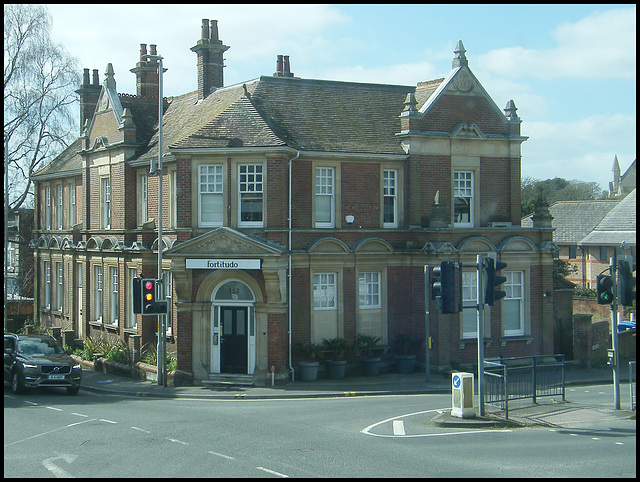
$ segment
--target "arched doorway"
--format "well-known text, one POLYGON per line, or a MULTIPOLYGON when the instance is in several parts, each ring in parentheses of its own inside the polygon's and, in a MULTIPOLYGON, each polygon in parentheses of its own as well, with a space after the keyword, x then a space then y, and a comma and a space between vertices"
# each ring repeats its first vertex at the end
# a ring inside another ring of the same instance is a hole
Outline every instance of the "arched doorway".
POLYGON ((224 282, 214 289, 212 295, 211 332, 211 373, 254 374, 256 355, 255 338, 255 297, 253 292, 244 282, 231 279, 224 282))

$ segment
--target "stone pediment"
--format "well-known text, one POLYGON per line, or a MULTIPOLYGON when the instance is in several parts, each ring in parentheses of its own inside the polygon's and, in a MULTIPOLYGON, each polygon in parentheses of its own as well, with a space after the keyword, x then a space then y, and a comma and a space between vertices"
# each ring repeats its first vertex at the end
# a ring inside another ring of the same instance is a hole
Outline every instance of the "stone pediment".
POLYGON ((205 258, 227 256, 239 257, 248 256, 246 257, 278 256, 282 254, 283 250, 276 245, 249 235, 244 234, 227 227, 221 227, 187 241, 179 244, 166 251, 164 255, 170 258, 183 257, 200 257, 205 258))

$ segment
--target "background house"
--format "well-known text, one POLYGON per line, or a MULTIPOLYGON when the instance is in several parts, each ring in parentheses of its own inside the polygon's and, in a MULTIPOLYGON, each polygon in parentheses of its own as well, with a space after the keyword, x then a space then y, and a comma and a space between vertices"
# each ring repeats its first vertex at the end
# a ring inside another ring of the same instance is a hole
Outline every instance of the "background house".
POLYGON ((298 360, 291 345, 338 337, 353 340, 358 332, 382 337, 389 365, 401 348, 393 344, 398 334, 416 337, 415 352, 424 362, 427 339, 435 370, 477 361, 477 309, 444 315, 428 294, 431 269, 445 260, 462 264, 462 298, 467 304, 477 299, 476 256, 491 257, 506 262, 506 297, 485 309, 485 356, 550 354, 554 349, 552 259, 557 250, 547 212, 538 212, 531 226, 520 227, 521 122, 512 99, 500 110, 470 69, 462 41, 457 43, 450 72, 442 78, 409 86, 324 81, 294 76, 288 55, 276 56, 276 73, 225 87, 222 54, 230 48, 219 39, 217 22, 204 19, 193 51, 197 56, 198 90, 163 100, 163 150, 159 152, 157 108, 158 62, 147 57, 147 44, 140 45, 140 59, 131 71, 136 75, 137 94, 119 94, 112 65, 107 66, 102 84, 95 69, 91 83, 87 68, 79 92, 81 101, 80 138, 48 166, 33 176, 36 186, 36 250, 37 280, 36 317, 79 338, 88 336, 117 337, 128 343, 134 356, 156 343, 158 317, 133 313, 133 278, 161 278, 161 296, 168 298, 168 330, 163 337, 186 381, 200 383, 230 374, 263 384, 272 366, 279 380, 290 379, 298 360), (163 192, 163 210, 158 217, 159 181, 163 192), (157 265, 157 249, 163 249, 162 266, 157 265), (160 156, 163 170, 154 172, 160 156), (163 237, 156 239, 160 221, 163 237))

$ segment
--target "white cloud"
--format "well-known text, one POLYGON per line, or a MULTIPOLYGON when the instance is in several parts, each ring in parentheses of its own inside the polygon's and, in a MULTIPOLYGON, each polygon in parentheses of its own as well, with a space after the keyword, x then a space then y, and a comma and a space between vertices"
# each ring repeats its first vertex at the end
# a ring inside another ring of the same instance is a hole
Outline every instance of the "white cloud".
POLYGON ((542 179, 553 177, 561 177, 567 179, 579 179, 591 182, 597 182, 604 188, 611 179, 611 167, 616 154, 623 170, 634 160, 637 153, 625 151, 623 146, 635 146, 636 132, 636 117, 615 113, 613 115, 596 115, 583 118, 573 122, 556 123, 544 122, 531 122, 523 123, 523 135, 530 137, 522 146, 522 175, 542 179))
POLYGON ((546 80, 560 78, 615 79, 634 80, 636 76, 636 9, 635 7, 592 14, 575 23, 563 23, 552 34, 558 44, 554 49, 538 50, 515 47, 493 50, 479 58, 483 67, 497 74, 509 77, 525 76, 546 80))

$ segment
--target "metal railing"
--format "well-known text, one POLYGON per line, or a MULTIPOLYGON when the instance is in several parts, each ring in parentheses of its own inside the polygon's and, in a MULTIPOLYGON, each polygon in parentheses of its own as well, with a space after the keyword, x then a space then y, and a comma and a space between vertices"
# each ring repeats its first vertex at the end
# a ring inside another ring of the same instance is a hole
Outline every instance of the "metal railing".
POLYGON ((531 398, 533 403, 537 403, 537 397, 556 396, 561 395, 564 402, 565 398, 565 364, 564 355, 556 355, 515 357, 486 359, 484 363, 484 403, 498 408, 505 412, 505 420, 509 415, 509 400, 524 399, 531 398))

